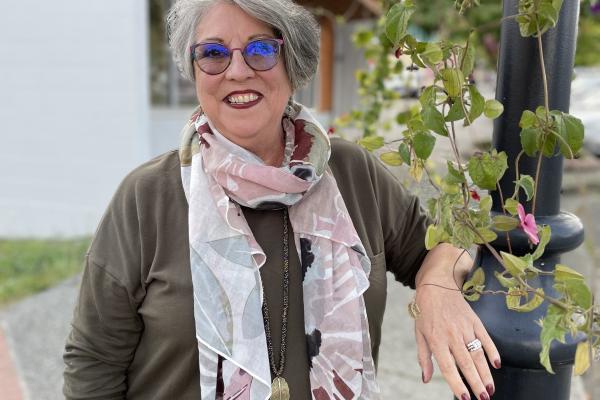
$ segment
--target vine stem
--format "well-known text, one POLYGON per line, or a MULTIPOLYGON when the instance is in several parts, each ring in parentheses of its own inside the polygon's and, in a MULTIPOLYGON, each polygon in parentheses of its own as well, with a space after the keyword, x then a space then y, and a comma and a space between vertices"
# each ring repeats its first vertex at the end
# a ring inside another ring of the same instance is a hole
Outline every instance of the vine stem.
MULTIPOLYGON (((502 189, 499 183, 500 182, 496 182, 496 186, 497 186, 500 198, 503 214, 506 216, 507 212, 504 205, 504 198, 502 189)), ((505 233, 507 239, 508 249, 511 254, 513 253, 510 238, 509 231, 505 233)))
MULTIPOLYGON (((460 155, 459 151, 456 145, 456 135, 454 121, 451 121, 450 126, 451 124, 451 134, 448 136, 456 159, 459 170, 463 176, 465 176, 465 172, 462 166, 460 155)), ((467 208, 469 200, 467 186, 465 182, 460 186, 462 186, 463 197, 464 207, 467 208)))
MULTIPOLYGON (((544 55, 543 48, 542 35, 538 24, 536 22, 537 28, 537 38, 541 71, 543 81, 544 97, 544 103, 546 111, 545 115, 546 121, 546 126, 550 125, 549 124, 549 115, 550 110, 549 105, 549 98, 548 83, 545 65, 544 55)), ((533 195, 532 214, 535 215, 535 212, 537 200, 537 196, 538 182, 540 174, 543 153, 541 150, 538 159, 536 168, 535 179, 534 193, 533 195)), ((545 137, 542 150, 546 142, 547 137, 545 137)))
MULTIPOLYGON (((483 237, 472 224, 470 221, 467 221, 466 225, 480 238, 484 245, 497 260, 500 264, 504 266, 504 262, 501 256, 483 237)), ((542 298, 552 304, 565 310, 569 311, 569 306, 566 304, 554 298, 549 296, 544 293, 542 296, 542 298)), ((525 287, 528 292, 537 293, 535 288, 531 287, 522 277, 518 276, 513 276, 521 286, 525 287)))

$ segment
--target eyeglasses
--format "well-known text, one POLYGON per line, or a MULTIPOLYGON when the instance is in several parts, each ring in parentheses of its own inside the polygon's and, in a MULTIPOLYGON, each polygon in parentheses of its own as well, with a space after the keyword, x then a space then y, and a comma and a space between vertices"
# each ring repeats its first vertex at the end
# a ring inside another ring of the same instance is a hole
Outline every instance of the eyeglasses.
POLYGON ((231 63, 234 50, 240 50, 247 65, 255 71, 266 71, 271 69, 276 65, 278 61, 283 40, 279 39, 264 38, 248 42, 243 49, 239 48, 230 49, 222 44, 214 42, 194 44, 190 49, 192 58, 202 71, 210 75, 216 75, 225 71, 231 63))

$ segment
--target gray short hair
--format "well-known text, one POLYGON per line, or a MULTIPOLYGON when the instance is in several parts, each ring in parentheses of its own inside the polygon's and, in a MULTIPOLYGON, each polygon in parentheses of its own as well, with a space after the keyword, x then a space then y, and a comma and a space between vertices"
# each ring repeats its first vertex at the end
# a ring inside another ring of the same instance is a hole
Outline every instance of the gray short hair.
POLYGON ((283 49, 286 70, 293 91, 303 87, 315 74, 319 59, 319 41, 320 31, 316 20, 308 10, 290 0, 177 0, 169 12, 167 18, 167 30, 174 60, 183 76, 194 82, 194 72, 189 47, 194 44, 196 31, 203 17, 211 6, 219 2, 227 1, 238 6, 246 13, 272 27, 277 35, 281 35, 285 43, 283 49))

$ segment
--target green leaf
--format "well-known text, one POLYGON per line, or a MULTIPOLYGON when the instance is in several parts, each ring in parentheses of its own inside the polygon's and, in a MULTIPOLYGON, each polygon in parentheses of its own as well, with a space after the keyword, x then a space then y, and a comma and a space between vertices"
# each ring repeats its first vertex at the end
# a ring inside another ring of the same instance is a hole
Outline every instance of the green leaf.
POLYGON ((551 157, 554 155, 556 146, 557 139, 556 136, 552 135, 546 135, 544 140, 542 141, 541 137, 537 139, 541 142, 541 148, 543 155, 547 157, 551 157))
POLYGON ((463 296, 470 301, 476 301, 481 297, 479 292, 483 289, 485 281, 485 274, 482 268, 477 268, 469 280, 464 283, 462 288, 463 292, 463 296), (468 293, 472 291, 474 293, 468 293))
POLYGON ((590 289, 587 285, 584 280, 578 279, 567 279, 563 281, 554 285, 556 290, 569 296, 577 305, 585 310, 589 309, 592 304, 592 294, 590 289))
POLYGON ((384 146, 384 138, 380 136, 366 136, 368 137, 361 138, 358 142, 360 145, 369 151, 374 151, 384 146))
POLYGON ((445 118, 446 122, 452 122, 460 120, 466 117, 465 116, 464 110, 460 101, 460 99, 455 99, 455 100, 447 114, 445 118))
POLYGON ((571 268, 565 265, 561 264, 556 264, 554 273, 555 281, 558 282, 563 282, 569 279, 578 279, 583 281, 585 279, 583 275, 571 268))
POLYGON ((400 156, 404 162, 405 163, 410 166, 411 162, 411 154, 409 146, 404 142, 402 142, 399 146, 398 151, 400 155, 400 156))
POLYGON ((504 268, 513 276, 520 276, 524 274, 528 264, 526 261, 521 258, 505 252, 501 251, 500 253, 504 263, 504 268))
POLYGON ((508 289, 514 287, 519 284, 515 278, 508 278, 504 276, 504 275, 497 271, 494 271, 494 274, 501 286, 508 289))
POLYGON ((522 129, 526 129, 531 127, 535 125, 537 123, 537 119, 535 114, 532 111, 528 110, 524 110, 523 112, 520 120, 519 125, 522 129))
POLYGON ((427 200, 427 209, 429 213, 429 216, 434 220, 437 214, 438 200, 438 199, 435 198, 431 198, 427 200))
POLYGON ((432 224, 428 226, 426 231, 425 242, 425 246, 427 250, 433 249, 441 240, 443 235, 442 234, 443 228, 432 224))
POLYGON ((406 110, 408 111, 401 112, 396 115, 396 120, 397 124, 402 125, 406 125, 412 116, 412 114, 410 110, 406 110))
POLYGON ((491 154, 487 152, 471 157, 468 163, 468 171, 474 183, 482 189, 491 190, 495 190, 497 181, 504 175, 507 168, 507 155, 503 152, 497 153, 494 149, 491 154))
POLYGON ((487 118, 494 119, 498 117, 503 113, 504 109, 503 104, 496 100, 491 99, 493 100, 487 100, 485 103, 483 113, 484 111, 484 114, 487 118))
POLYGON ((402 39, 406 36, 408 23, 411 16, 415 10, 415 3, 411 0, 404 0, 404 1, 394 4, 387 13, 385 21, 385 31, 388 38, 396 47, 401 43, 402 39))
POLYGON ((477 286, 484 285, 485 281, 485 274, 482 268, 478 267, 474 272, 471 277, 470 281, 472 282, 474 286, 477 286))
POLYGON ((466 182, 464 175, 454 167, 452 161, 448 160, 447 163, 448 174, 446 175, 445 180, 448 184, 460 184, 466 182))
POLYGON ((497 215, 493 217, 493 227, 498 231, 510 231, 518 227, 520 223, 518 219, 516 218, 504 215, 497 215))
POLYGON ((478 244, 482 244, 491 242, 497 239, 497 234, 489 229, 483 228, 478 228, 477 231, 479 235, 475 235, 474 238, 474 243, 478 244))
POLYGON ((443 58, 443 54, 439 44, 435 43, 427 43, 425 50, 421 53, 421 57, 426 63, 435 65, 441 62, 443 58))
MULTIPOLYGON (((485 105, 485 100, 483 96, 479 92, 477 88, 473 85, 468 85, 470 97, 471 106, 469 112, 469 121, 472 123, 483 113, 485 105)), ((466 121, 465 126, 469 124, 466 121)))
POLYGON ((584 134, 584 127, 581 120, 577 118, 567 114, 563 114, 563 119, 566 130, 563 138, 567 143, 571 151, 570 153, 567 148, 561 142, 561 152, 566 158, 571 158, 571 153, 572 151, 572 155, 577 155, 581 149, 583 144, 584 134))
POLYGON ((392 152, 387 152, 380 155, 380 159, 386 164, 390 166, 399 166, 403 164, 403 161, 398 151, 394 151, 392 152))
POLYGON ((513 310, 520 305, 521 297, 524 293, 523 290, 517 287, 511 287, 509 289, 505 299, 507 308, 513 310))
MULTIPOLYGON (((523 297, 511 296, 516 298, 517 301, 515 305, 514 301, 508 308, 519 312, 528 312, 533 310, 538 307, 542 304, 544 300, 543 296, 544 292, 542 288, 537 288, 535 294, 527 294, 530 298, 526 303, 522 304, 520 302, 523 297)), ((511 290, 513 290, 509 288, 509 295, 511 290)), ((508 298, 507 300, 507 306, 508 304, 508 298)))
POLYGON ((517 208, 519 203, 518 201, 512 198, 510 198, 506 200, 504 205, 504 209, 512 215, 514 216, 518 214, 517 208))
POLYGON ((427 86, 422 92, 419 98, 420 103, 424 107, 428 105, 435 106, 436 94, 436 90, 434 86, 427 86))
POLYGON ((417 132, 413 139, 413 145, 415 154, 418 158, 423 159, 427 159, 431 154, 433 150, 436 140, 436 138, 428 132, 417 132))
POLYGON ((542 329, 540 335, 540 341, 542 345, 542 349, 540 355, 540 362, 546 369, 549 373, 554 373, 551 365, 549 356, 550 354, 550 347, 553 340, 557 340, 563 344, 565 341, 565 335, 567 331, 560 322, 564 317, 567 311, 560 308, 554 305, 549 305, 546 315, 541 321, 542 329))
POLYGON ((352 38, 354 43, 357 47, 365 47, 373 40, 374 36, 373 31, 364 29, 366 30, 361 30, 355 33, 352 38))
POLYGON ((574 372, 575 376, 579 376, 583 374, 588 370, 591 365, 590 354, 590 344, 588 340, 578 343, 575 355, 574 372))
POLYGON ((474 242, 475 236, 474 232, 470 228, 464 224, 457 221, 453 226, 452 239, 452 244, 458 247, 463 248, 467 248, 471 247, 474 242))
POLYGON ((426 103, 423 107, 421 114, 425 127, 443 136, 448 136, 448 131, 445 125, 444 117, 441 113, 435 106, 426 103))
POLYGON ((450 97, 456 97, 462 94, 462 87, 464 84, 464 76, 461 70, 454 68, 445 68, 440 73, 442 77, 445 90, 450 97))
POLYGON ((538 149, 538 138, 541 134, 538 128, 530 127, 532 128, 526 128, 521 131, 520 135, 521 141, 521 145, 526 154, 531 157, 537 153, 538 149))
POLYGON ((526 195, 528 202, 532 199, 534 191, 535 183, 532 177, 528 175, 521 175, 520 179, 517 181, 515 181, 517 188, 522 188, 526 195))
POLYGON ((459 62, 461 66, 461 70, 464 76, 470 75, 474 68, 475 60, 475 48, 473 43, 469 43, 469 46, 465 48, 461 48, 459 52, 459 62))
POLYGON ((488 213, 489 213, 492 207, 493 203, 492 197, 488 195, 486 196, 485 196, 480 199, 479 206, 480 210, 487 214, 488 213))
POLYGON ((539 242, 535 251, 532 255, 533 260, 536 260, 542 256, 546 246, 549 243, 551 235, 551 227, 548 225, 544 225, 538 232, 540 242, 539 242))

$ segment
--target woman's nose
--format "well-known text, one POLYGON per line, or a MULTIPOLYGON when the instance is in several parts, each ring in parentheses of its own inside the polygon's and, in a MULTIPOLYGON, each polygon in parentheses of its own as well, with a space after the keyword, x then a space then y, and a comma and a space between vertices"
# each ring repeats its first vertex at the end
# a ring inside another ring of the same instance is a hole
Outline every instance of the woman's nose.
POLYGON ((243 57, 241 51, 233 51, 231 63, 230 64, 226 71, 226 78, 233 80, 242 80, 250 78, 254 76, 255 72, 246 62, 243 57))

